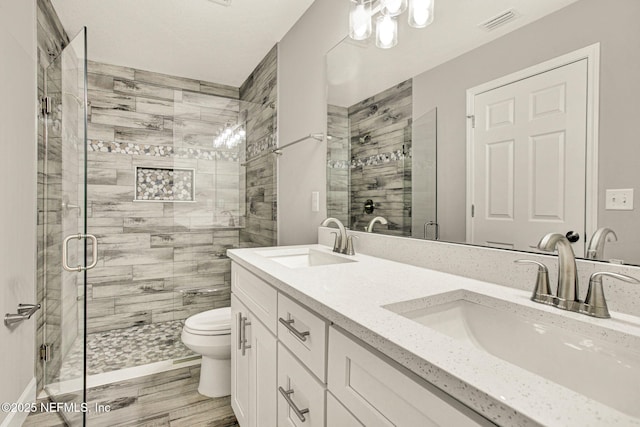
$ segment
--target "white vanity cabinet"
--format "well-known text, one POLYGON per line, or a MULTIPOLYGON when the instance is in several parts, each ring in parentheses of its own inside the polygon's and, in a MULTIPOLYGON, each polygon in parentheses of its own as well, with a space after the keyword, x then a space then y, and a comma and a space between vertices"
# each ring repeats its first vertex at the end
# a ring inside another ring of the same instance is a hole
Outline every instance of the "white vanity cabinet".
POLYGON ((232 266, 232 312, 233 316, 232 337, 232 406, 241 427, 266 426, 290 427, 427 426, 488 426, 493 424, 447 395, 406 370, 360 341, 337 328, 328 321, 234 262, 232 266))
MULTIPOLYGON (((231 331, 231 394, 231 404, 239 424, 243 427, 271 427, 276 425, 277 403, 276 387, 277 359, 277 341, 273 332, 261 320, 269 310, 269 296, 273 291, 273 296, 277 297, 276 291, 264 282, 253 282, 250 278, 248 282, 255 286, 251 289, 260 290, 254 294, 249 289, 248 293, 236 292, 231 297, 232 326, 231 331), (250 310, 248 306, 259 307, 260 316, 250 310), (261 289, 259 285, 266 287, 261 289)), ((232 287, 239 290, 235 285, 242 282, 241 289, 247 290, 247 282, 243 280, 249 272, 242 270, 239 275, 237 269, 232 274, 232 287)), ((275 327, 275 299, 273 299, 273 322, 268 322, 275 327)))

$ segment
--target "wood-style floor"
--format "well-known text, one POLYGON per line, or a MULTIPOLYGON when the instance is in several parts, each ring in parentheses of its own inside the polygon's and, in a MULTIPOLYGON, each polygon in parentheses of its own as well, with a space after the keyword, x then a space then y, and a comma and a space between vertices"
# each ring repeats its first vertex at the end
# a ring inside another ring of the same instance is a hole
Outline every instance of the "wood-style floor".
MULTIPOLYGON (((197 392, 200 370, 200 366, 192 366, 88 389, 87 395, 88 407, 87 427, 112 427, 116 426, 137 427, 158 427, 162 426, 179 427, 195 427, 199 426, 220 427, 238 427, 237 422, 230 406, 230 397, 212 399, 201 395, 197 392), (97 413, 94 409, 96 404, 110 406, 110 412, 97 413)), ((68 425, 55 412, 31 413, 23 426, 32 427, 59 427, 68 425)), ((75 401, 75 395, 60 396, 56 401, 75 401)), ((70 426, 82 425, 72 421, 70 426)), ((74 419, 81 415, 73 413, 74 419)))

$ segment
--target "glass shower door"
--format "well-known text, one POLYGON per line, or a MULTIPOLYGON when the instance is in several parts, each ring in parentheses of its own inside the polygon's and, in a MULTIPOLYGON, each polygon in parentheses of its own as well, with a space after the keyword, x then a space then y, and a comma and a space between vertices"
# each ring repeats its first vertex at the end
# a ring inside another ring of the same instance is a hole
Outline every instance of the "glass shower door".
POLYGON ((44 131, 44 153, 41 168, 43 188, 42 196, 44 231, 43 279, 44 339, 40 350, 44 373, 43 388, 53 402, 62 403, 57 412, 71 426, 84 424, 85 415, 82 403, 86 401, 85 366, 85 321, 86 269, 91 267, 96 246, 88 242, 86 234, 86 140, 87 114, 86 29, 83 29, 51 64, 45 71, 45 97, 43 101, 44 131))

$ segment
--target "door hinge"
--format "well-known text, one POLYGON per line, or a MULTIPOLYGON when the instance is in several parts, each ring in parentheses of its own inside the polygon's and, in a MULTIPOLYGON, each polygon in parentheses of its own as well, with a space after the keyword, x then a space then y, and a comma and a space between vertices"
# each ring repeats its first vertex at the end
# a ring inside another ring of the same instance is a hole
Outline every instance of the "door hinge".
POLYGON ((471 122, 472 128, 475 128, 475 115, 467 115, 466 117, 469 119, 471 119, 471 122))
POLYGON ((43 116, 50 114, 51 110, 51 102, 50 98, 45 96, 41 98, 40 103, 41 112, 43 116))
POLYGON ((47 362, 51 360, 51 349, 50 345, 46 344, 42 344, 39 349, 39 357, 41 361, 47 362))
POLYGON ((475 217, 475 206, 473 203, 471 206, 471 216, 472 218, 475 217))

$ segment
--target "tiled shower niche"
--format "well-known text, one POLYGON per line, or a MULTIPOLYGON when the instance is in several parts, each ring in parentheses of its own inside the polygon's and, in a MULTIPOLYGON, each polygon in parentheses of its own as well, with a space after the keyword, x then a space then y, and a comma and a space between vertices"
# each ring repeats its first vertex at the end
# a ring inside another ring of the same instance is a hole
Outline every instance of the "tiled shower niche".
POLYGON ((135 174, 135 201, 160 202, 195 202, 195 169, 189 169, 165 168, 143 167, 137 166, 135 174))

